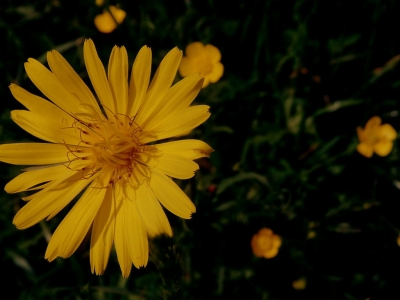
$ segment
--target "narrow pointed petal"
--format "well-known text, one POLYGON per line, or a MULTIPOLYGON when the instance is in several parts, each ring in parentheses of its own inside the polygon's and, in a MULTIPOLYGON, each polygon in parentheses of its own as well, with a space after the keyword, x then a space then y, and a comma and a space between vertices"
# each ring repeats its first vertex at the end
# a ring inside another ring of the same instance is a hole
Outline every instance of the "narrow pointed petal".
POLYGON ((152 53, 150 48, 146 46, 143 46, 137 55, 133 64, 130 81, 129 92, 129 102, 127 110, 127 115, 132 117, 136 115, 142 104, 145 98, 146 93, 149 86, 151 70, 152 57, 152 53))
POLYGON ((53 164, 63 162, 68 162, 67 152, 68 151, 65 145, 56 144, 36 143, 16 143, 14 144, 6 144, 0 145, 0 161, 12 164, 19 165, 36 165, 53 164))
MULTIPOLYGON (((160 140, 172 137, 189 132, 192 129, 198 126, 204 122, 208 119, 210 115, 209 111, 209 106, 203 105, 196 106, 190 107, 173 115, 155 128, 151 129, 157 134, 157 140, 160 140)), ((149 137, 145 138, 140 142, 146 143, 154 140, 149 137)))
POLYGON ((76 111, 76 109, 81 103, 79 99, 68 91, 67 91, 63 85, 54 74, 35 59, 30 58, 26 64, 25 62, 25 69, 28 75, 31 80, 35 85, 45 96, 62 109, 68 113, 71 114, 76 111))
POLYGON ((195 173, 199 168, 198 164, 187 158, 183 156, 177 155, 175 154, 163 153, 163 155, 158 158, 157 170, 168 176, 179 179, 188 179, 193 177, 195 173))
POLYGON ((5 189, 6 193, 15 193, 24 191, 28 189, 41 183, 50 181, 55 179, 65 174, 66 168, 64 165, 59 165, 31 171, 24 172, 19 175, 6 184, 5 189))
POLYGON ((115 210, 115 234, 114 241, 117 257, 121 270, 123 277, 127 278, 131 271, 132 266, 132 262, 129 251, 129 244, 133 242, 129 239, 129 234, 127 233, 133 229, 129 225, 130 222, 133 217, 129 211, 127 205, 124 203, 132 201, 132 200, 125 198, 120 184, 115 184, 115 201, 116 205, 115 210))
POLYGON ((121 48, 115 46, 112 51, 109 62, 108 71, 108 79, 110 87, 114 100, 116 107, 116 112, 123 113, 127 110, 128 94, 128 56, 125 47, 122 46, 121 48))
POLYGON ((94 179, 88 180, 78 180, 82 176, 79 174, 73 173, 74 175, 66 180, 55 189, 45 193, 42 197, 37 197, 28 202, 22 209, 20 209, 14 218, 13 223, 19 229, 24 229, 32 226, 50 215, 57 213, 62 209, 94 179))
POLYGON ((162 205, 172 213, 182 218, 186 219, 190 219, 192 214, 196 211, 195 206, 185 193, 179 188, 173 180, 163 174, 160 173, 153 169, 150 182, 150 186, 158 200, 160 201, 162 205))
POLYGON ((94 182, 88 187, 83 195, 73 207, 57 228, 52 237, 46 250, 45 259, 51 261, 58 257, 66 258, 72 255, 80 245, 86 235, 103 200, 107 189, 103 187, 104 185, 103 179, 102 182, 94 182))
POLYGON ((92 40, 90 39, 86 39, 84 45, 84 57, 85 63, 89 77, 95 90, 98 97, 101 103, 104 107, 104 110, 110 120, 114 120, 113 112, 116 112, 116 108, 103 65, 99 57, 98 57, 96 49, 92 40))
POLYGON ((19 102, 32 112, 41 114, 49 119, 60 121, 65 127, 73 125, 74 120, 71 116, 57 106, 51 102, 41 97, 37 96, 14 84, 11 84, 9 87, 12 94, 19 102))
POLYGON ((186 139, 188 140, 183 140, 157 144, 157 148, 164 153, 174 154, 183 156, 192 160, 203 157, 210 157, 210 154, 215 151, 207 144, 202 141, 198 140, 190 139, 186 139))
POLYGON ((149 252, 148 239, 146 227, 142 220, 135 204, 135 199, 126 199, 123 201, 123 205, 124 221, 125 225, 124 230, 124 235, 127 249, 128 249, 131 260, 136 268, 144 267, 147 265, 149 252))
POLYGON ((203 83, 203 78, 198 74, 194 74, 180 81, 169 89, 164 98, 162 107, 161 105, 158 110, 154 111, 154 114, 144 122, 141 125, 142 129, 151 131, 151 130, 170 116, 178 111, 188 108, 198 94, 202 87, 203 83))
POLYGON ((165 56, 155 74, 150 84, 145 100, 140 109, 138 113, 137 120, 138 124, 142 124, 146 120, 153 114, 153 112, 158 110, 163 104, 164 97, 166 93, 171 86, 173 81, 176 76, 177 70, 182 57, 182 51, 177 48, 174 48, 165 56))
POLYGON ((93 222, 92 233, 90 248, 90 261, 92 273, 99 275, 103 274, 108 262, 111 249, 114 240, 115 224, 115 205, 113 197, 113 187, 111 184, 107 189, 103 202, 99 209, 93 222))
POLYGON ((135 194, 132 190, 128 195, 133 195, 132 198, 121 197, 117 200, 116 217, 115 242, 115 246, 119 263, 124 277, 128 277, 131 270, 132 262, 136 268, 139 268, 147 265, 149 248, 148 247, 147 234, 145 226, 140 217, 137 211, 137 208, 135 204, 135 194))
POLYGON ((150 237, 153 237, 162 234, 167 234, 168 236, 172 236, 172 230, 169 222, 166 215, 161 206, 160 203, 155 196, 152 190, 145 184, 142 184, 136 191, 136 202, 138 212, 145 225, 145 226, 150 237))
POLYGON ((71 66, 59 52, 55 50, 47 52, 47 60, 50 67, 53 73, 57 78, 69 92, 75 95, 80 101, 82 103, 88 104, 100 112, 100 109, 96 100, 93 94, 88 87, 80 77, 74 70, 71 66))
POLYGON ((37 113, 24 110, 15 110, 11 112, 11 117, 14 122, 23 129, 34 136, 45 141, 62 144, 69 144, 76 145, 81 143, 80 133, 76 128, 63 124, 61 118, 58 122, 54 120, 43 117, 43 113, 37 113))

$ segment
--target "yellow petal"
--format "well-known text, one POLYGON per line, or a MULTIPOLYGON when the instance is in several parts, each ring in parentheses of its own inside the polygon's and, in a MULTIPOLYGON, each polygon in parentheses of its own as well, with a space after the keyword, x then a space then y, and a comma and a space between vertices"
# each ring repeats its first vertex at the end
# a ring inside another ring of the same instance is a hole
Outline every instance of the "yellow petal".
POLYGON ((272 258, 276 256, 278 254, 279 248, 273 247, 263 252, 263 257, 268 258, 272 258))
MULTIPOLYGON (((209 111, 209 106, 203 105, 198 105, 180 111, 172 115, 157 127, 152 129, 157 135, 157 139, 159 140, 179 135, 189 131, 194 128, 198 126, 204 122, 208 119, 210 115, 209 111)), ((148 142, 145 137, 144 141, 140 140, 144 143, 148 142)))
POLYGON ((163 105, 157 110, 155 110, 153 115, 143 123, 141 123, 141 127, 149 131, 156 127, 166 119, 170 117, 173 114, 177 113, 182 110, 188 108, 198 94, 201 89, 202 85, 203 79, 199 74, 194 74, 187 77, 180 81, 169 89, 165 96, 163 101, 163 105))
POLYGON ((159 202, 155 196, 153 192, 146 184, 142 184, 136 191, 136 202, 138 212, 145 225, 145 226, 150 237, 153 237, 162 234, 167 234, 168 236, 172 236, 172 230, 169 222, 159 202))
POLYGON ((396 139, 397 135, 397 133, 393 127, 389 124, 383 124, 383 125, 379 127, 379 129, 377 133, 377 137, 378 139, 382 139, 388 141, 392 141, 396 139))
POLYGON ((193 60, 187 57, 183 57, 180 64, 179 68, 179 72, 182 77, 185 77, 193 74, 194 73, 199 73, 199 69, 198 71, 193 61, 193 60))
POLYGON ((25 229, 35 224, 49 216, 53 216, 61 210, 94 179, 93 177, 88 180, 80 180, 82 175, 75 172, 73 172, 71 177, 67 179, 61 184, 60 184, 53 190, 49 191, 40 197, 37 197, 28 202, 22 209, 20 209, 14 218, 13 223, 19 229, 25 229))
POLYGON ((149 86, 151 70, 152 57, 152 53, 150 48, 144 45, 140 50, 136 57, 132 68, 130 81, 129 92, 129 102, 127 112, 127 116, 135 116, 142 104, 145 98, 146 93, 149 86))
POLYGON ((204 49, 207 55, 212 62, 215 63, 219 62, 221 59, 221 53, 218 48, 210 44, 206 44, 208 45, 205 45, 204 49))
MULTIPOLYGON (((130 238, 128 232, 133 229, 132 222, 133 217, 129 209, 128 205, 125 204, 125 202, 132 202, 134 201, 122 198, 123 193, 115 191, 115 201, 116 205, 115 209, 116 213, 115 218, 115 234, 114 241, 117 257, 121 270, 123 277, 127 278, 131 271, 132 265, 132 261, 129 252, 129 244, 135 243, 130 238)), ((116 184, 115 187, 117 189, 121 188, 119 184, 116 184)))
POLYGON ((122 23, 126 16, 126 12, 123 10, 111 5, 109 8, 111 13, 114 17, 118 24, 122 23))
POLYGON ((51 261, 58 257, 66 258, 72 255, 80 245, 86 235, 101 204, 105 196, 106 190, 99 182, 93 182, 86 190, 82 196, 59 225, 51 238, 45 254, 45 259, 51 261))
POLYGON ((372 157, 373 152, 373 148, 368 144, 364 143, 361 143, 357 145, 357 151, 362 155, 368 158, 372 157))
POLYGON ((78 98, 81 103, 84 103, 89 105, 96 109, 96 111, 100 112, 100 109, 96 100, 93 94, 88 87, 80 77, 74 70, 71 66, 60 53, 55 50, 47 52, 47 57, 48 63, 52 72, 68 91, 73 94, 78 98))
POLYGON ((115 205, 113 197, 113 186, 109 185, 107 189, 106 194, 93 222, 91 242, 90 245, 90 257, 91 271, 97 275, 103 274, 108 262, 111 249, 114 240, 115 224, 115 205))
POLYGON ((100 32, 105 33, 110 33, 116 29, 117 25, 116 23, 108 11, 104 11, 103 13, 96 16, 95 15, 94 22, 94 23, 96 27, 100 32))
POLYGON ((205 79, 204 80, 202 88, 204 88, 208 86, 210 82, 209 77, 207 76, 203 78, 205 79))
POLYGON ((59 120, 59 122, 50 119, 44 118, 41 113, 36 113, 28 111, 20 110, 15 110, 11 112, 11 117, 14 122, 27 132, 43 140, 50 142, 62 144, 69 144, 76 145, 81 143, 80 133, 77 129, 72 127, 68 127, 59 120))
POLYGON ((224 69, 223 65, 219 62, 214 65, 213 66, 212 72, 209 74, 207 76, 210 82, 213 83, 217 82, 222 76, 224 71, 224 69))
POLYGON ((137 124, 142 124, 153 115, 154 111, 159 110, 163 105, 164 101, 164 97, 166 93, 171 86, 173 81, 176 76, 177 70, 182 57, 182 51, 177 48, 174 48, 165 56, 157 70, 150 84, 145 100, 142 105, 138 112, 137 119, 137 124))
POLYGON ((127 241, 133 241, 129 243, 130 254, 132 261, 136 268, 144 267, 147 265, 149 252, 148 239, 147 233, 145 225, 140 217, 136 207, 133 203, 128 203, 131 208, 129 211, 130 212, 129 217, 131 220, 132 229, 127 232, 130 236, 127 241))
POLYGON ((272 244, 275 248, 279 248, 282 244, 282 241, 280 236, 275 234, 272 237, 272 244))
POLYGON ((17 143, 15 144, 6 144, 0 145, 0 161, 12 164, 21 165, 36 165, 53 164, 63 162, 68 162, 67 151, 68 151, 64 145, 55 144, 37 143, 17 143))
POLYGON ((135 199, 124 198, 119 200, 117 204, 117 208, 115 238, 115 245, 120 266, 124 277, 129 275, 132 262, 137 269, 147 265, 149 252, 146 228, 139 215, 135 203, 135 199))
POLYGON ((123 46, 120 48, 114 45, 110 58, 108 68, 108 78, 111 91, 113 95, 116 106, 117 112, 121 113, 125 113, 127 108, 128 94, 128 58, 126 50, 123 46))
POLYGON ((50 181, 55 179, 64 174, 66 170, 66 166, 62 165, 55 166, 51 166, 46 168, 43 168, 36 170, 24 172, 19 175, 6 184, 5 189, 6 193, 15 193, 24 191, 28 189, 41 183, 50 181))
POLYGON ((193 177, 195 173, 198 169, 198 164, 187 158, 183 156, 177 155, 175 154, 163 153, 163 155, 158 158, 157 170, 168 176, 175 178, 182 179, 188 179, 193 177))
POLYGON ((51 102, 43 98, 30 93, 24 89, 12 83, 9 87, 12 94, 19 102, 32 112, 38 113, 42 114, 43 117, 47 117, 49 119, 60 121, 63 123, 65 127, 70 126, 74 123, 75 119, 58 107, 51 102))
POLYGON ((174 214, 182 218, 187 219, 191 218, 191 216, 196 210, 195 206, 185 193, 168 177, 160 173, 155 170, 152 170, 152 175, 150 181, 150 185, 155 195, 164 207, 174 214))
POLYGON ((357 127, 356 130, 358 138, 360 142, 365 142, 366 138, 363 130, 361 127, 357 127))
POLYGON ((40 91, 49 99, 58 106, 68 113, 72 114, 76 112, 76 108, 81 104, 80 100, 74 95, 65 89, 64 85, 60 82, 56 76, 35 59, 29 58, 25 65, 25 69, 28 75, 31 80, 40 91))
POLYGON ((373 151, 378 155, 383 157, 388 155, 391 151, 393 147, 393 142, 391 141, 382 140, 377 143, 373 145, 373 151))
POLYGON ((381 118, 379 116, 375 116, 371 118, 367 121, 367 122, 364 128, 366 136, 368 136, 380 126, 382 121, 381 122, 381 118))
POLYGON ((205 49, 204 45, 200 42, 193 42, 186 46, 185 52, 186 56, 191 57, 196 57, 204 55, 205 51, 205 49))
POLYGON ((108 82, 104 68, 103 64, 98 56, 94 43, 91 39, 86 39, 84 45, 84 59, 88 74, 93 86, 100 101, 104 108, 105 112, 109 120, 115 120, 113 113, 115 112, 115 105, 111 91, 108 82))
POLYGON ((207 144, 202 141, 198 140, 190 139, 186 139, 188 140, 183 140, 157 144, 157 148, 163 152, 161 153, 167 153, 179 155, 183 156, 192 160, 203 157, 209 157, 214 150, 207 144))

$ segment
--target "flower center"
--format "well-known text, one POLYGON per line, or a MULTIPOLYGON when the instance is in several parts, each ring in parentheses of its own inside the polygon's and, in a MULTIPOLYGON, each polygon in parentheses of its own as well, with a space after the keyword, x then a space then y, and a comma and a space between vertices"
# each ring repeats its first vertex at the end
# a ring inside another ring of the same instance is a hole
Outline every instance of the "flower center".
POLYGON ((110 174, 110 183, 130 184, 135 188, 150 178, 150 169, 156 161, 158 149, 154 146, 141 144, 139 139, 142 134, 140 126, 134 122, 134 118, 122 115, 115 115, 115 120, 111 121, 101 116, 95 118, 91 115, 86 114, 82 117, 75 117, 75 124, 72 126, 80 131, 81 143, 87 147, 79 147, 79 151, 68 148, 70 153, 75 156, 70 162, 79 159, 83 159, 84 167, 80 169, 87 172, 90 169, 89 177, 99 172, 110 174))

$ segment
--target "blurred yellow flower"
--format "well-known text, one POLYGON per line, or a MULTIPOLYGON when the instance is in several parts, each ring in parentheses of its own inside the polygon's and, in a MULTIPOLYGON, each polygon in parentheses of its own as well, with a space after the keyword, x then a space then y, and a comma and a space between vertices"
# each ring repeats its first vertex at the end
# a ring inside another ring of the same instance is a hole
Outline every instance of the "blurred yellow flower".
POLYGON ((362 155, 368 158, 372 156, 374 152, 378 155, 383 157, 388 155, 391 151, 393 147, 393 141, 396 139, 397 133, 393 127, 389 124, 382 124, 381 118, 377 116, 374 116, 367 122, 364 129, 357 127, 357 132, 358 138, 360 142, 357 146, 357 151, 362 155))
POLYGON ((297 290, 304 290, 306 287, 307 282, 305 278, 300 278, 292 282, 292 287, 297 290))
POLYGON ((251 243, 252 250, 254 255, 258 257, 271 258, 275 257, 277 255, 282 242, 280 236, 276 234, 274 234, 272 230, 268 228, 261 228, 257 234, 253 235, 251 243))
POLYGON ((104 10, 102 14, 96 16, 94 20, 94 23, 96 27, 100 32, 105 33, 110 33, 116 29, 117 25, 122 23, 126 16, 126 12, 125 11, 114 6, 110 6, 108 12, 108 10, 104 10))
POLYGON ((208 105, 190 106, 201 89, 203 79, 196 73, 172 85, 183 53, 177 48, 172 49, 161 62, 154 77, 150 80, 152 61, 151 48, 143 46, 135 58, 130 77, 128 73, 128 56, 125 47, 114 47, 111 53, 107 73, 98 55, 93 40, 87 39, 83 48, 84 60, 95 95, 60 53, 54 50, 47 53, 49 69, 31 57, 25 64, 27 75, 37 87, 50 101, 35 95, 14 84, 10 85, 12 95, 28 109, 11 111, 11 117, 21 128, 45 142, 0 144, 0 161, 17 165, 31 165, 5 186, 6 193, 35 192, 22 198, 26 203, 15 216, 13 222, 18 229, 29 228, 44 219, 50 220, 76 198, 78 198, 52 236, 44 257, 51 262, 58 257, 67 258, 75 252, 87 234, 91 233, 90 252, 91 271, 98 275, 105 271, 113 244, 123 276, 127 278, 133 265, 138 268, 147 265, 149 252, 148 238, 161 234, 172 235, 171 227, 163 208, 184 219, 189 219, 196 209, 191 200, 171 178, 186 179, 193 177, 199 166, 193 160, 203 157, 208 157, 213 150, 203 141, 192 139, 173 141, 167 140, 193 129, 208 119, 210 115, 208 105))
POLYGON ((204 78, 203 88, 207 86, 210 83, 214 83, 218 81, 222 76, 224 71, 224 67, 220 61, 221 59, 221 54, 218 48, 210 44, 204 45, 200 42, 193 42, 187 46, 185 52, 186 56, 182 58, 181 63, 179 67, 179 72, 182 77, 185 77, 194 73, 200 73, 204 78))

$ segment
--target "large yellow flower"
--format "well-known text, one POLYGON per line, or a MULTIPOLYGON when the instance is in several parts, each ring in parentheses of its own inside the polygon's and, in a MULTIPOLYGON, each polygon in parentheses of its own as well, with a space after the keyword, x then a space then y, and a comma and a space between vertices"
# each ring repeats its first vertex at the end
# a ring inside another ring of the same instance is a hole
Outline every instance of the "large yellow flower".
POLYGON ((357 146, 357 151, 364 156, 368 158, 372 156, 374 152, 380 156, 387 156, 391 151, 393 147, 393 142, 396 138, 397 134, 394 128, 389 124, 382 124, 381 117, 375 116, 367 121, 364 129, 357 127, 357 133, 359 141, 360 142, 357 146))
POLYGON ((210 44, 204 45, 200 42, 194 42, 186 46, 185 52, 186 56, 183 58, 181 63, 179 67, 179 72, 182 77, 185 77, 194 73, 200 73, 204 78, 203 87, 207 87, 209 83, 214 83, 218 81, 222 76, 224 71, 224 67, 220 61, 221 59, 221 54, 218 48, 210 44))
POLYGON ((34 165, 5 185, 8 193, 35 191, 32 195, 23 198, 27 203, 16 215, 13 222, 18 229, 28 228, 45 218, 51 219, 79 194, 83 193, 53 234, 44 257, 50 261, 58 257, 66 258, 73 254, 89 231, 91 232, 90 259, 92 272, 102 275, 107 265, 111 248, 114 243, 123 276, 129 276, 133 262, 135 267, 147 266, 148 258, 148 238, 160 234, 173 235, 162 206, 177 216, 187 219, 195 212, 195 205, 170 177, 185 179, 191 178, 199 167, 193 160, 202 157, 208 157, 213 150, 204 142, 192 139, 155 143, 189 131, 207 120, 210 114, 206 105, 190 106, 201 88, 203 81, 199 74, 191 75, 172 86, 183 53, 177 48, 172 49, 162 61, 151 82, 151 49, 145 46, 139 52, 133 64, 131 76, 128 84, 128 59, 125 47, 114 47, 110 57, 107 76, 93 43, 89 38, 84 45, 84 57, 88 74, 100 104, 90 90, 68 63, 56 50, 47 53, 50 70, 31 57, 25 65, 28 76, 37 87, 50 101, 34 95, 14 84, 10 86, 13 96, 29 110, 12 110, 11 117, 23 129, 48 143, 21 143, 0 145, 0 161, 18 165, 34 165))

